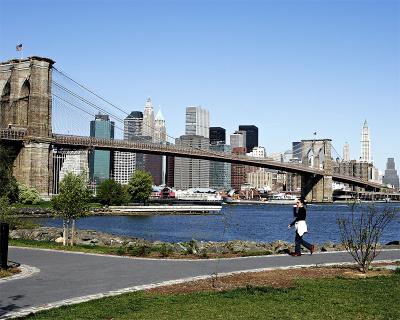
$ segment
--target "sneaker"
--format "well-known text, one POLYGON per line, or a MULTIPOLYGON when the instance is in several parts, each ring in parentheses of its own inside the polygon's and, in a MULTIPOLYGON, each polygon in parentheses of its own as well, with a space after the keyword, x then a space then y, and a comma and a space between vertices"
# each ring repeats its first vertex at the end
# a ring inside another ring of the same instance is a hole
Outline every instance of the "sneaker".
POLYGON ((301 256, 301 253, 293 252, 289 254, 292 256, 301 256))
POLYGON ((310 250, 310 251, 312 255, 315 251, 315 245, 311 245, 310 250))

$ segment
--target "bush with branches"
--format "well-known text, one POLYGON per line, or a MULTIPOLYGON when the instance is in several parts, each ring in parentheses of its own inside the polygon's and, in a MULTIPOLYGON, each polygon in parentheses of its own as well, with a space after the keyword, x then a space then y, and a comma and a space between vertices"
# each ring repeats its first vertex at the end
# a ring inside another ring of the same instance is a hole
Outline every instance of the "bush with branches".
POLYGON ((352 205, 350 215, 346 216, 342 216, 337 219, 341 240, 346 249, 354 259, 363 273, 367 273, 370 265, 375 258, 379 253, 379 248, 381 236, 386 226, 395 219, 399 209, 389 207, 379 208, 372 204, 367 206, 363 205, 352 205))

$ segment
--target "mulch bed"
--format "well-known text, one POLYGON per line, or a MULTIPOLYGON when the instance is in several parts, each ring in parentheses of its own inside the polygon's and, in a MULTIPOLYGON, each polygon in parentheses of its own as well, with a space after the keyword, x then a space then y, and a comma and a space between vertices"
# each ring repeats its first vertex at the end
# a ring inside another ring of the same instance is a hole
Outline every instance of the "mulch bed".
POLYGON ((147 294, 173 294, 197 292, 223 291, 252 286, 256 287, 261 286, 266 286, 276 288, 286 288, 293 287, 297 279, 311 279, 332 278, 340 276, 353 278, 390 275, 392 271, 386 269, 369 271, 367 275, 362 274, 356 266, 334 266, 332 267, 317 267, 266 271, 251 273, 243 273, 221 277, 215 276, 210 279, 195 281, 179 284, 161 287, 147 290, 147 294))

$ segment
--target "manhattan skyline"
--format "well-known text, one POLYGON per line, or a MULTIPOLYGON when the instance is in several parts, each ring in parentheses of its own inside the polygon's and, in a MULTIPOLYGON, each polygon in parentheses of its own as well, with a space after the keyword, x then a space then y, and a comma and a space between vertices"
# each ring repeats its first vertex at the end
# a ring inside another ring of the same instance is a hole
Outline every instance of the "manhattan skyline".
MULTIPOLYGON (((182 1, 58 1, 55 7, 48 1, 20 1, 18 19, 13 15, 5 15, 0 22, 1 61, 21 57, 14 47, 22 42, 24 57, 35 55, 44 56, 54 59, 57 67, 119 106, 128 114, 135 110, 143 110, 145 98, 152 97, 156 112, 161 104, 169 135, 176 137, 184 134, 185 110, 188 105, 199 105, 210 111, 210 125, 224 127, 229 135, 240 125, 256 125, 259 129, 259 145, 267 147, 267 153, 290 150, 291 142, 314 137, 312 132, 317 132, 317 138, 331 138, 337 151, 341 151, 345 142, 350 144, 350 159, 360 159, 360 129, 367 119, 370 131, 373 162, 380 170, 384 170, 387 158, 392 156, 399 163, 400 141, 394 139, 399 120, 400 84, 399 30, 400 2, 385 1, 218 1, 194 1, 189 3, 182 1)), ((3 12, 11 12, 15 9, 12 1, 2 1, 0 7, 3 12)))

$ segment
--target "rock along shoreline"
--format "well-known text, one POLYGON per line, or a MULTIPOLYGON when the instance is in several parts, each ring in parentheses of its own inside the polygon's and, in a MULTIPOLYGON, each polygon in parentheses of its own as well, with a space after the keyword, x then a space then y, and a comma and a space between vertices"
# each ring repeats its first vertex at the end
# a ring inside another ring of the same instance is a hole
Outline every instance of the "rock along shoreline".
MULTIPOLYGON (((174 243, 155 241, 150 241, 140 238, 114 235, 93 230, 77 230, 75 234, 75 240, 77 245, 82 245, 96 247, 107 247, 115 249, 117 254, 124 254, 136 256, 160 256, 160 253, 162 257, 169 256, 188 256, 188 255, 201 257, 238 255, 239 256, 260 255, 287 254, 294 250, 294 244, 285 241, 279 240, 268 243, 236 240, 224 242, 200 241, 193 239, 191 241, 174 243)), ((18 239, 62 243, 62 228, 50 227, 39 227, 32 229, 17 229, 10 232, 10 239, 18 239)), ((332 242, 328 242, 317 246, 317 251, 340 251, 345 249, 342 244, 336 244, 332 242)), ((399 245, 398 241, 393 241, 392 245, 399 245)))

